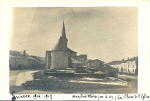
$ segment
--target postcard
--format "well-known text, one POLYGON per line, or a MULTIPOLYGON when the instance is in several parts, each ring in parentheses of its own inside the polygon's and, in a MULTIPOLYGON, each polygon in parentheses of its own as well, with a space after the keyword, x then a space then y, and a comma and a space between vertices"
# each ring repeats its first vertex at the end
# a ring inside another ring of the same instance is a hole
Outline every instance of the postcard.
MULTIPOLYGON (((146 69, 149 64, 149 54, 149 48, 147 47, 149 43, 148 39, 149 35, 145 32, 142 31, 147 28, 143 26, 149 20, 138 20, 143 17, 148 18, 146 13, 140 13, 148 6, 121 6, 115 5, 111 6, 109 5, 105 6, 96 6, 76 7, 70 6, 44 7, 11 7, 10 25, 9 40, 9 46, 7 58, 8 62, 7 67, 9 82, 8 86, 10 95, 24 94, 36 96, 38 96, 33 94, 48 94, 43 97, 52 100, 54 94, 72 94, 72 98, 86 98, 91 97, 100 100, 100 94, 110 94, 114 95, 119 94, 144 94, 136 96, 144 96, 145 98, 149 98, 147 92, 150 92, 149 87, 150 84, 146 84, 145 88, 141 88, 144 86, 142 81, 147 81, 148 71, 146 69), (87 94, 99 94, 97 95, 85 95, 87 94), (146 87, 147 91, 144 91, 146 87), (144 56, 146 60, 144 61, 144 56)), ((117 98, 109 95, 110 98, 117 98)), ((125 97, 129 97, 128 95, 124 95, 125 97)))

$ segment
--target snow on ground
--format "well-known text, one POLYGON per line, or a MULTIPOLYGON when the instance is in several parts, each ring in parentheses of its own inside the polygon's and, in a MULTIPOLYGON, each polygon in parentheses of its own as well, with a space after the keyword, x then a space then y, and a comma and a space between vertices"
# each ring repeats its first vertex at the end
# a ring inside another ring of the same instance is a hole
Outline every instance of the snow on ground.
POLYGON ((133 79, 137 79, 137 76, 133 76, 120 74, 119 75, 118 77, 120 78, 133 79))
POLYGON ((93 78, 86 77, 84 77, 86 78, 81 78, 81 80, 99 80, 97 81, 102 80, 104 79, 93 78))
POLYGON ((93 84, 97 84, 110 85, 115 85, 113 86, 117 85, 122 86, 127 86, 128 84, 128 82, 126 81, 121 80, 117 78, 109 77, 107 77, 103 79, 93 78, 88 78, 84 77, 86 78, 82 78, 78 80, 70 80, 67 82, 81 83, 93 84))

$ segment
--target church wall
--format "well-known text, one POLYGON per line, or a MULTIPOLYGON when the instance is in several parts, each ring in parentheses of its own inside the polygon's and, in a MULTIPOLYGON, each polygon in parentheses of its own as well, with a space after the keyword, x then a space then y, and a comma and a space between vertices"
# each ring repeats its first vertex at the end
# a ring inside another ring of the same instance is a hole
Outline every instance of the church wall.
POLYGON ((51 63, 51 52, 50 51, 46 51, 46 69, 50 69, 51 63))
POLYGON ((68 68, 69 66, 69 60, 70 52, 64 51, 52 51, 51 54, 51 65, 50 69, 59 69, 68 68))

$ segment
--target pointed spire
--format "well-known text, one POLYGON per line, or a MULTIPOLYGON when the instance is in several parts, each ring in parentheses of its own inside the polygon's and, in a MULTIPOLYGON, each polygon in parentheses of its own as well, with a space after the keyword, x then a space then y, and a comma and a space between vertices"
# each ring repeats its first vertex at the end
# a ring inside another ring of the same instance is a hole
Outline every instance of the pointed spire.
POLYGON ((62 37, 67 39, 66 36, 65 25, 63 20, 63 24, 62 33, 62 37))
POLYGON ((60 37, 57 44, 55 46, 52 50, 54 51, 55 50, 67 50, 68 49, 67 45, 68 39, 66 38, 66 34, 64 20, 63 22, 62 35, 60 37))

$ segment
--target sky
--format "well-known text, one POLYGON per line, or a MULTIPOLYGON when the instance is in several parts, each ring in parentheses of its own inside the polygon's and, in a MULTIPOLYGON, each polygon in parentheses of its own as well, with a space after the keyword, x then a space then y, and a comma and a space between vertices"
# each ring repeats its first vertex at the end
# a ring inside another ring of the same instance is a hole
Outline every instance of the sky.
POLYGON ((61 34, 62 26, 64 20, 66 31, 66 35, 68 39, 68 47, 73 50, 77 52, 77 55, 83 54, 87 54, 88 59, 99 59, 105 62, 109 62, 111 61, 124 59, 131 58, 138 55, 138 7, 81 7, 83 8, 75 7, 49 7, 41 8, 43 7, 38 8, 34 7, 29 8, 27 7, 22 8, 16 7, 18 8, 12 8, 12 29, 10 35, 10 50, 22 51, 25 50, 28 54, 33 55, 45 57, 46 50, 50 50, 54 47, 58 40, 61 34))

